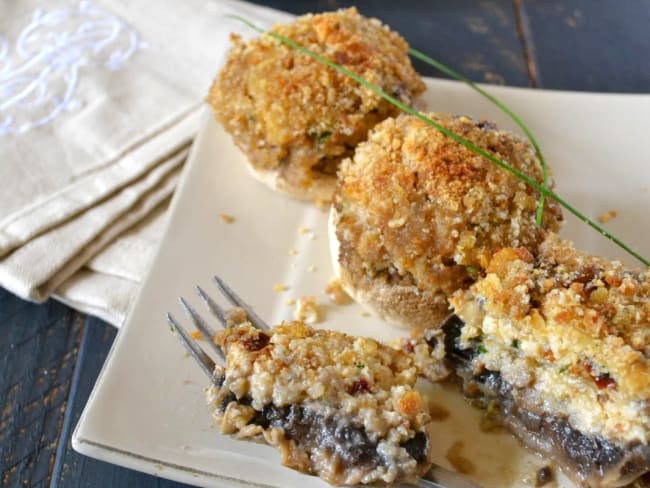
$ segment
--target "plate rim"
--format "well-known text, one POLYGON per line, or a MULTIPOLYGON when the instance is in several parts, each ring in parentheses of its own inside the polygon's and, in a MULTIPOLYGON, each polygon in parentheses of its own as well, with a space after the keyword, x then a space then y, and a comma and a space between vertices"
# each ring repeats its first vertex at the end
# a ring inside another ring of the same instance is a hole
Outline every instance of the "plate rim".
MULTIPOLYGON (((135 326, 133 319, 133 311, 141 300, 151 280, 152 271, 158 264, 161 253, 161 245, 167 238, 173 223, 177 218, 190 176, 197 163, 197 155, 207 133, 206 126, 212 117, 212 112, 208 106, 204 105, 200 119, 199 130, 194 140, 169 208, 164 231, 145 273, 137 294, 104 362, 96 381, 71 436, 71 443, 74 450, 87 456, 153 475, 196 485, 202 485, 202 477, 208 478, 214 487, 214 482, 224 482, 223 487, 232 486, 263 488, 280 488, 276 485, 262 484, 182 465, 177 464, 136 453, 87 438, 80 435, 104 378, 108 375, 120 346, 128 338, 127 330, 135 326)), ((641 98, 645 104, 650 102, 650 94, 612 93, 538 89, 534 88, 501 86, 477 84, 494 92, 522 92, 539 95, 547 94, 556 96, 589 97, 637 101, 641 98)), ((440 78, 422 77, 428 85, 465 85, 462 82, 440 78)))

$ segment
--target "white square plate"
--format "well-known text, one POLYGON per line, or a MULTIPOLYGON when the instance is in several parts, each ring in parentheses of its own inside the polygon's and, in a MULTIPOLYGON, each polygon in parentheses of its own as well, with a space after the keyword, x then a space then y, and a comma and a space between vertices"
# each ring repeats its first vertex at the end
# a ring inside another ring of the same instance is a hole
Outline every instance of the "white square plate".
MULTIPOLYGON (((269 322, 276 323, 293 315, 286 299, 315 294, 324 306, 329 302, 323 291, 332 274, 328 253, 325 211, 272 192, 248 176, 241 154, 207 112, 173 204, 167 231, 132 312, 120 332, 74 434, 73 446, 80 453, 157 475, 204 486, 324 487, 325 483, 312 477, 303 476, 279 465, 279 455, 268 446, 235 441, 219 434, 202 399, 206 378, 166 327, 164 313, 171 310, 178 319, 185 319, 176 302, 181 294, 195 302, 193 287, 197 283, 217 294, 209 279, 217 272, 269 322), (288 285, 288 292, 275 292, 272 286, 277 283, 288 285), (219 218, 221 212, 236 217, 229 225, 219 218)), ((619 215, 606 226, 646 256, 650 255, 650 235, 645 227, 650 206, 650 158, 645 147, 650 129, 650 96, 573 93, 498 87, 487 88, 503 99, 532 127, 553 170, 558 192, 592 218, 614 209, 619 215)), ((434 424, 435 460, 449 467, 445 454, 452 442, 464 439, 463 455, 475 463, 474 477, 487 487, 523 486, 522 479, 543 465, 543 460, 525 453, 508 434, 482 434, 478 427, 479 414, 465 405, 459 395, 435 386, 430 393, 453 414, 447 419, 434 424)), ((498 110, 461 83, 429 79, 426 97, 430 107, 441 111, 497 120, 503 128, 515 129, 512 123, 498 110)), ((363 315, 357 305, 341 306, 327 305, 322 326, 385 340, 406 333, 363 315)), ((568 216, 563 233, 591 251, 634 264, 632 259, 578 220, 568 216)), ((560 486, 571 486, 564 479, 560 486)))

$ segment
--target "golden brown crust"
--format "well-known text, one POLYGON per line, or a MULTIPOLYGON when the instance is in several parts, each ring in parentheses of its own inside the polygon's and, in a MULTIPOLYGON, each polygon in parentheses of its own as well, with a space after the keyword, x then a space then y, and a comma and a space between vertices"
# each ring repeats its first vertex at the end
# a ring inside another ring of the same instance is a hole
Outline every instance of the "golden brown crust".
MULTIPOLYGON (((369 129, 382 120, 399 112, 396 107, 351 79, 267 35, 245 42, 237 36, 232 37, 233 44, 225 66, 211 87, 208 100, 217 118, 232 136, 234 141, 246 155, 256 174, 269 185, 290 195, 309 199, 331 197, 336 170, 340 161, 352 153, 357 143, 365 139, 369 129)), ((363 17, 353 8, 316 15, 305 15, 286 25, 275 25, 271 31, 289 38, 317 53, 346 67, 406 103, 425 90, 424 83, 414 70, 407 55, 408 46, 400 36, 376 20, 363 17)))
POLYGON ((529 403, 542 405, 568 417, 574 427, 584 433, 600 435, 618 442, 640 441, 646 444, 650 439, 650 270, 643 271, 626 269, 618 262, 611 262, 574 249, 570 243, 551 234, 541 247, 541 253, 535 258, 525 249, 504 249, 494 255, 487 269, 487 275, 468 290, 456 294, 452 301, 455 311, 466 323, 461 339, 465 342, 481 337, 484 352, 480 357, 486 368, 499 372, 516 387, 525 387, 529 403))
MULTIPOLYGON (((546 229, 557 230, 562 217, 558 205, 547 200, 542 229, 535 225, 537 193, 516 178, 415 117, 402 116, 382 122, 371 131, 368 140, 357 147, 354 157, 342 164, 334 203, 341 275, 346 288, 385 317, 393 316, 400 324, 421 327, 434 326, 448 314, 447 298, 457 289, 468 287, 494 251, 505 246, 525 246, 535 253, 546 229)), ((537 181, 542 179, 541 167, 530 144, 509 133, 500 131, 493 125, 464 117, 430 114, 430 118, 502 159, 537 181)))

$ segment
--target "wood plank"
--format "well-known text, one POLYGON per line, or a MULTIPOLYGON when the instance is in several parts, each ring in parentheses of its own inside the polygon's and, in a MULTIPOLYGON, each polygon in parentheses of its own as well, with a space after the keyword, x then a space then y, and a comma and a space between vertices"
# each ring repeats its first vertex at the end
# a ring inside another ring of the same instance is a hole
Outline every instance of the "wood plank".
POLYGON ((115 327, 93 317, 88 319, 81 342, 80 351, 74 373, 74 377, 57 452, 57 461, 52 476, 51 488, 88 487, 99 487, 103 486, 119 487, 158 488, 182 488, 186 485, 117 466, 78 454, 72 448, 70 440, 72 434, 116 335, 115 327))
MULTIPOLYGON (((404 0, 397 2, 390 2, 371 0, 345 1, 283 0, 269 0, 253 2, 298 14, 323 11, 352 6, 356 6, 363 15, 378 18, 398 32, 414 47, 439 60, 475 81, 516 86, 529 86, 528 70, 517 30, 517 21, 511 0, 493 0, 477 2, 473 0, 452 0, 432 2, 425 2, 418 0, 404 0)), ((417 60, 413 64, 419 72, 427 76, 443 76, 436 70, 417 60)))
POLYGON ((0 288, 0 404, 2 408, 0 415, 0 485, 7 488, 48 483, 55 456, 56 445, 60 432, 85 316, 51 300, 41 306, 20 300, 5 290, 0 288))
POLYGON ((537 69, 538 85, 543 88, 614 92, 650 93, 650 63, 647 56, 650 51, 650 37, 648 31, 650 24, 650 0, 623 1, 563 0, 521 0, 525 37, 537 69))

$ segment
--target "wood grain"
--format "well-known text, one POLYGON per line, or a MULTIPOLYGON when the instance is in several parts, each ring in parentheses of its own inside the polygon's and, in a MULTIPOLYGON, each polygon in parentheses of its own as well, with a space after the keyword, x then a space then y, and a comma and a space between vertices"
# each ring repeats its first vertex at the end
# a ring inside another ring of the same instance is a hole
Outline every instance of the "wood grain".
POLYGON ((74 374, 73 386, 71 391, 61 434, 61 441, 58 447, 56 464, 52 477, 51 488, 93 487, 180 488, 186 485, 148 475, 135 471, 119 467, 78 454, 72 448, 70 441, 72 433, 76 425, 116 335, 116 330, 108 324, 96 318, 90 318, 84 330, 78 359, 74 374))
POLYGON ((49 482, 50 474, 55 463, 55 452, 62 424, 82 329, 85 317, 52 300, 40 306, 25 302, 0 289, 0 404, 2 408, 0 415, 0 483, 4 488, 44 484, 49 482))
POLYGON ((644 93, 650 92, 650 63, 647 56, 650 51, 650 0, 619 1, 613 0, 603 0, 596 2, 592 0, 521 0, 522 14, 525 24, 526 43, 530 48, 535 67, 538 86, 552 89, 644 93))

